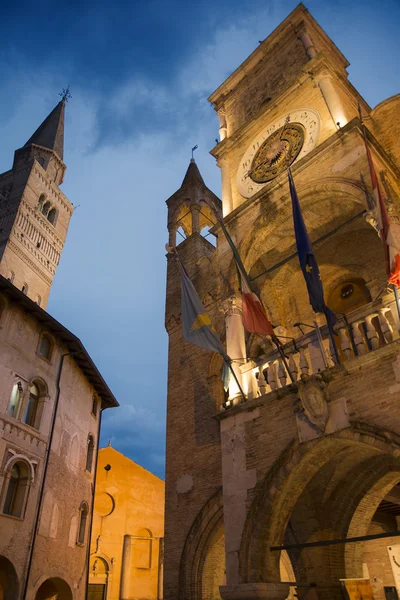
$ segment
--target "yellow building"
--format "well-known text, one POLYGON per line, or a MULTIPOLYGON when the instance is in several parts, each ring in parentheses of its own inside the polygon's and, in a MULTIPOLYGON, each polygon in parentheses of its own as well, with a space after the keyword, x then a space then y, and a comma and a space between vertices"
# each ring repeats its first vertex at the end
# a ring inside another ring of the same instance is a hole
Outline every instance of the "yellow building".
POLYGON ((153 600, 162 598, 163 537, 164 533, 164 491, 165 485, 163 481, 110 446, 99 451, 91 548, 88 600, 153 600))

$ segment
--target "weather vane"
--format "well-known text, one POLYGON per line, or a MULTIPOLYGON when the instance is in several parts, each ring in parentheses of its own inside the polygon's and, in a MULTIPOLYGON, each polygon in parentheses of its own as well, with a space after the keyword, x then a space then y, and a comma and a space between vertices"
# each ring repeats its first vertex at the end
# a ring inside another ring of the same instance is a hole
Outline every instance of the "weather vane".
POLYGON ((64 88, 63 88, 61 93, 57 94, 62 98, 63 101, 68 102, 69 99, 72 98, 72 97, 70 93, 70 87, 69 85, 66 89, 64 88))
POLYGON ((198 147, 198 145, 196 145, 191 149, 192 153, 192 159, 194 158, 193 156, 194 152, 198 147))

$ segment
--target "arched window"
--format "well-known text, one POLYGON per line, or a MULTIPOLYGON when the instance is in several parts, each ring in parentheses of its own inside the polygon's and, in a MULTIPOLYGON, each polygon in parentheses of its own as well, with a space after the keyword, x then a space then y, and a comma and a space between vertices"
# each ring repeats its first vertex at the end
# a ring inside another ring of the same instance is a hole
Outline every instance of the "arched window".
POLYGON ((32 383, 29 389, 29 396, 25 414, 24 421, 26 424, 37 428, 37 421, 40 392, 38 386, 34 383, 32 383))
POLYGON ((83 545, 85 542, 85 538, 86 528, 88 513, 88 505, 84 502, 83 501, 80 507, 80 514, 79 525, 78 530, 77 543, 83 545))
POLYGON ((36 161, 44 168, 45 164, 45 161, 43 157, 36 157, 36 161))
POLYGON ((48 213, 47 218, 50 223, 54 225, 56 225, 55 224, 57 213, 56 209, 53 206, 48 213))
POLYGON ((50 361, 52 352, 53 344, 51 339, 47 334, 43 334, 40 339, 39 348, 39 355, 44 358, 50 361))
POLYGON ((50 202, 48 201, 41 206, 40 210, 45 217, 47 217, 49 213, 51 206, 50 202))
POLYGON ((23 390, 21 382, 17 382, 13 387, 12 390, 8 408, 8 416, 13 417, 17 417, 20 404, 21 396, 23 390))
POLYGON ((39 210, 42 211, 44 203, 45 203, 46 198, 44 194, 41 194, 38 201, 39 210))
POLYGON ((94 439, 91 433, 88 437, 87 457, 86 462, 86 470, 90 472, 92 472, 93 461, 94 445, 94 439))
POLYGON ((10 281, 12 283, 13 283, 15 275, 15 273, 11 270, 8 271, 7 280, 10 281))
POLYGON ((28 287, 27 283, 24 283, 21 290, 23 294, 27 295, 28 291, 28 287))
POLYGON ((25 510, 26 501, 31 480, 31 474, 28 465, 22 461, 18 461, 12 465, 5 479, 5 497, 2 512, 7 515, 18 517, 23 517, 25 510))

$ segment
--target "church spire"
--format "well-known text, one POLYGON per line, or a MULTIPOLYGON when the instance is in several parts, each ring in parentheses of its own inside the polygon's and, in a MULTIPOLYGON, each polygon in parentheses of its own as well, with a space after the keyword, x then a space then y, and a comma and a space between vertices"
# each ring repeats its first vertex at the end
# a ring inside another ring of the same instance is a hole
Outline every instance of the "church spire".
POLYGON ((24 148, 34 144, 45 148, 54 151, 62 161, 63 160, 64 142, 64 119, 66 96, 64 95, 62 99, 42 123, 26 143, 24 148))
POLYGON ((205 227, 209 227, 216 223, 221 214, 222 205, 220 200, 206 185, 202 177, 193 157, 192 157, 181 185, 179 189, 166 201, 168 208, 168 217, 169 245, 176 246, 176 234, 179 229, 182 229, 186 237, 190 237, 194 234, 200 234, 205 227))
POLYGON ((198 168, 194 158, 191 158, 189 166, 187 170, 184 178, 181 185, 181 188, 188 185, 198 185, 202 187, 206 187, 203 179, 198 168))

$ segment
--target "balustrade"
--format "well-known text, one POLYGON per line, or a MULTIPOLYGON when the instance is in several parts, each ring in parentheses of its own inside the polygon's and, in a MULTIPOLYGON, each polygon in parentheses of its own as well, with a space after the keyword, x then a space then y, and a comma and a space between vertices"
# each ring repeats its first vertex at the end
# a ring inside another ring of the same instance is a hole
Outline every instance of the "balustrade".
MULTIPOLYGON (((272 349, 269 353, 240 365, 244 390, 249 399, 266 394, 284 387, 293 381, 297 381, 303 376, 308 376, 322 371, 335 365, 333 349, 331 348, 327 325, 319 327, 320 339, 315 329, 283 345, 282 349, 286 359, 286 367, 277 349, 272 349)), ((341 362, 364 355, 390 343, 399 337, 397 313, 394 301, 384 303, 380 300, 361 307, 339 318, 335 326, 335 341, 341 362)))

